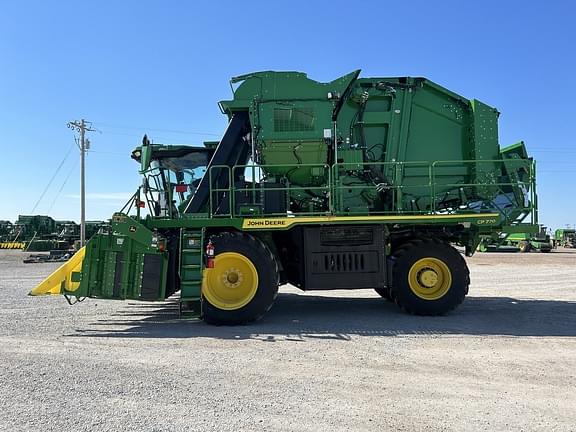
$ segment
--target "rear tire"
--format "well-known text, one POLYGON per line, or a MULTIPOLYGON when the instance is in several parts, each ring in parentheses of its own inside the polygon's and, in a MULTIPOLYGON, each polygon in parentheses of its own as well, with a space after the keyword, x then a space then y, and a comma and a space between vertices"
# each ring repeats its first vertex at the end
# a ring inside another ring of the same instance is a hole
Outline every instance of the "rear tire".
POLYGON ((464 259, 460 253, 447 243, 433 240, 414 240, 399 247, 393 254, 393 285, 390 294, 398 306, 409 313, 419 315, 442 315, 454 309, 462 303, 468 291, 470 281, 468 268, 464 259))
POLYGON ((529 252, 531 250, 531 246, 530 243, 526 242, 520 242, 519 244, 519 248, 520 252, 525 253, 529 252))
POLYGON ((205 269, 202 297, 203 318, 206 323, 218 325, 232 325, 248 323, 260 319, 272 306, 277 296, 279 281, 279 274, 277 262, 267 246, 260 240, 248 234, 229 232, 225 232, 211 238, 215 251, 215 265, 213 269, 205 269))

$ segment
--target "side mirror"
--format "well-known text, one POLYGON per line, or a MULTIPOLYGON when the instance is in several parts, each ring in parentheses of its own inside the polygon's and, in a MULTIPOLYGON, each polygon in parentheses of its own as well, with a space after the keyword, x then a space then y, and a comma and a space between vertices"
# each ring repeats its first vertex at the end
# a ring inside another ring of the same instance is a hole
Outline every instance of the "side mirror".
POLYGON ((147 135, 144 135, 142 143, 141 152, 141 167, 140 172, 142 173, 148 170, 148 169, 150 165, 152 154, 152 150, 149 139, 148 140, 147 135))

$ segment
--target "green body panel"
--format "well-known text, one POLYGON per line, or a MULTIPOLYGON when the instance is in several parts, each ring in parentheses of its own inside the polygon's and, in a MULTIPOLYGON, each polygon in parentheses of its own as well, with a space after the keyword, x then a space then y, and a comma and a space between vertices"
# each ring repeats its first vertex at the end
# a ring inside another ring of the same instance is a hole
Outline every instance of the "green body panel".
POLYGON ((297 166, 304 164, 323 164, 327 162, 329 153, 324 137, 324 130, 332 131, 332 115, 334 108, 333 103, 326 100, 328 93, 341 96, 357 76, 359 70, 329 83, 319 83, 308 78, 305 74, 297 72, 273 72, 269 71, 250 74, 235 78, 233 82, 243 81, 235 93, 234 101, 224 101, 220 103, 221 108, 230 115, 237 111, 249 111, 253 129, 260 147, 261 163, 267 165, 285 165, 282 167, 276 166, 270 169, 270 175, 286 175, 290 182, 298 185, 305 186, 315 182, 311 177, 311 169, 297 166))
POLYGON ((75 276, 80 282, 79 288, 73 292, 65 293, 79 297, 86 297, 116 299, 154 300, 161 300, 165 298, 166 288, 166 277, 168 254, 159 250, 157 240, 151 231, 134 219, 122 214, 116 213, 113 217, 110 232, 97 234, 88 242, 81 274, 75 276))
POLYGON ((199 229, 203 228, 220 229, 229 229, 243 231, 287 230, 295 226, 308 225, 332 225, 363 224, 421 225, 460 225, 464 224, 471 229, 483 234, 490 233, 501 223, 500 215, 496 213, 488 213, 486 214, 437 215, 415 215, 406 216, 402 215, 376 216, 316 216, 288 218, 284 217, 252 217, 214 218, 148 219, 142 222, 151 229, 177 229, 184 228, 199 229), (290 220, 289 224, 266 223, 262 225, 250 223, 257 220, 269 222, 290 220))
POLYGON ((523 236, 528 235, 533 236, 540 231, 540 226, 536 224, 517 224, 515 225, 510 225, 503 227, 501 233, 508 234, 516 234, 521 233, 523 236))
POLYGON ((302 190, 290 192, 297 202, 316 200, 314 205, 305 205, 306 210, 352 214, 427 212, 492 206, 492 209, 506 207, 505 216, 507 223, 514 223, 533 211, 535 200, 525 196, 533 192, 534 173, 533 164, 522 149, 501 153, 498 141, 498 111, 475 99, 469 100, 427 79, 406 77, 357 78, 357 71, 329 83, 316 82, 301 73, 267 71, 236 77, 232 82, 241 83, 235 92, 233 100, 220 102, 221 109, 231 117, 234 112, 245 110, 249 113, 259 165, 268 176, 283 177, 291 184, 302 187, 327 185, 329 178, 313 176, 311 164, 331 166, 332 207, 318 205, 318 189, 307 195, 302 190), (375 184, 387 185, 387 193, 375 193, 375 184))
POLYGON ((532 236, 528 233, 516 233, 509 235, 507 238, 508 241, 512 242, 529 241, 531 237, 532 236))
POLYGON ((323 140, 304 140, 293 141, 271 140, 263 142, 262 151, 262 161, 271 166, 267 173, 276 176, 285 176, 292 184, 306 186, 322 184, 327 179, 323 176, 320 177, 313 174, 314 167, 301 167, 294 169, 294 165, 320 165, 325 164, 326 158, 326 146, 323 140))

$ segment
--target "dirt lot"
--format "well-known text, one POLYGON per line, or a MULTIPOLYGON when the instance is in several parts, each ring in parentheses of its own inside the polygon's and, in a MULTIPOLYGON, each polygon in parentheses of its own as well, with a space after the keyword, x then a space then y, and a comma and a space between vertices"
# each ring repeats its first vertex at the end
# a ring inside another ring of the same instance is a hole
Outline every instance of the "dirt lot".
POLYGON ((22 253, 0 250, 0 431, 226 431, 257 430, 277 431, 427 430, 480 431, 511 430, 576 431, 576 251, 559 250, 549 254, 479 254, 468 260, 472 275, 470 295, 459 310, 445 317, 417 317, 405 315, 370 291, 313 293, 306 294, 284 286, 276 305, 262 322, 241 327, 212 327, 200 322, 178 321, 174 302, 160 304, 87 300, 71 308, 62 297, 28 298, 27 291, 55 268, 55 264, 21 264, 22 253))

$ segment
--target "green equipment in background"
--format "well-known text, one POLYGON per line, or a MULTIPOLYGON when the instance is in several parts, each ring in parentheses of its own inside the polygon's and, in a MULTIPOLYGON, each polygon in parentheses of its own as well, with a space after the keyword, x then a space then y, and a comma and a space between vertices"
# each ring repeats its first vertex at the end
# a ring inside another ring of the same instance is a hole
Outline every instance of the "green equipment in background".
POLYGON ((552 242, 550 236, 547 232, 547 228, 543 225, 536 234, 526 233, 514 233, 509 235, 506 240, 509 244, 518 248, 520 252, 538 251, 546 253, 552 251, 552 242))
POLYGON ((514 228, 511 233, 501 233, 497 236, 485 237, 481 240, 477 250, 481 252, 528 252, 533 251, 546 253, 551 251, 553 247, 553 242, 545 226, 541 226, 536 230, 532 230, 528 232, 517 232, 514 228))
MULTIPOLYGON (((54 220, 52 217, 43 215, 19 215, 18 220, 13 224, 8 221, 0 221, 0 249, 4 248, 9 249, 24 249, 31 252, 58 250, 66 250, 71 249, 80 238, 80 226, 73 221, 59 220, 54 220)), ((86 221, 86 239, 91 238, 94 234, 107 225, 104 221, 86 221)))
POLYGON ((560 246, 566 248, 576 248, 576 229, 564 228, 566 229, 557 229, 554 234, 554 246, 556 247, 560 246))

